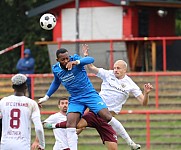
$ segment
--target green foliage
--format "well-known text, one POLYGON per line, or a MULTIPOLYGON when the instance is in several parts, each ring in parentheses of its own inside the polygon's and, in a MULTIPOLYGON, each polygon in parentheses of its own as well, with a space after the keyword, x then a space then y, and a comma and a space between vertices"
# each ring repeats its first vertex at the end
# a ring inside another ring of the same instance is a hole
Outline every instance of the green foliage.
POLYGON ((177 10, 176 13, 176 34, 177 36, 181 36, 181 10, 177 10))
MULTIPOLYGON (((34 44, 35 41, 40 41, 41 37, 43 37, 47 40, 52 40, 52 33, 50 30, 49 32, 44 30, 40 28, 39 24, 39 20, 40 16, 32 17, 33 18, 28 18, 25 14, 26 11, 32 9, 30 8, 36 7, 42 4, 46 3, 47 0, 30 0, 32 1, 26 0, 23 1, 19 0, 14 1, 12 0, 1 0, 0 3, 1 8, 0 11, 1 16, 0 27, 0 42, 1 40, 0 50, 4 49, 19 42, 24 41, 25 41, 25 48, 29 48, 31 49, 36 62, 35 65, 35 72, 38 73, 49 73, 50 71, 50 65, 47 47, 43 46, 44 47, 39 47, 35 45, 34 44)), ((1 57, 0 62, 1 64, 0 73, 16 73, 17 71, 15 67, 17 62, 20 57, 20 47, 19 47, 14 50, 1 55, 0 56, 1 57)))
POLYGON ((48 54, 47 47, 48 46, 36 46, 36 49, 35 47, 33 52, 32 50, 32 53, 34 57, 36 62, 34 63, 36 64, 35 67, 35 73, 50 73, 51 71, 51 67, 48 54))

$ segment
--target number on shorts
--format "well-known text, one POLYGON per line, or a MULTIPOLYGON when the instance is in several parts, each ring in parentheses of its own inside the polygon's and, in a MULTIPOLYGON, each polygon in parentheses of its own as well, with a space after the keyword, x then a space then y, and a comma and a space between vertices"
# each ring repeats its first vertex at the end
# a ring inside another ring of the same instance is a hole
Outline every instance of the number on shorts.
POLYGON ((12 109, 10 113, 10 118, 11 116, 10 123, 10 127, 13 128, 17 128, 15 129, 19 128, 20 124, 20 111, 21 113, 20 109, 12 109))

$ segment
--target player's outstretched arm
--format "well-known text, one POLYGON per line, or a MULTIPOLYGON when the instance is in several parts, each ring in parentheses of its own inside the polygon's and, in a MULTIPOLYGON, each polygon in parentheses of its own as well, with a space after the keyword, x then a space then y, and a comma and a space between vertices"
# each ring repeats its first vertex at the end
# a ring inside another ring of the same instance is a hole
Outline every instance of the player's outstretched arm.
POLYGON ((148 83, 144 85, 144 95, 142 94, 136 98, 141 102, 141 104, 144 106, 148 105, 149 99, 149 94, 153 88, 153 86, 149 83, 148 83))
POLYGON ((45 96, 39 99, 38 102, 38 103, 40 107, 42 103, 46 102, 53 93, 57 90, 60 85, 60 82, 58 78, 54 76, 54 79, 51 84, 45 96))
MULTIPOLYGON (((98 68, 92 64, 88 64, 87 66, 88 70, 92 73, 97 74, 99 70, 99 68, 98 68)), ((89 48, 87 44, 83 44, 82 46, 82 50, 84 57, 90 56, 89 55, 88 51, 89 49, 89 48)))
POLYGON ((38 103, 40 105, 45 102, 50 98, 48 97, 50 96, 46 95, 44 97, 37 99, 39 100, 38 103))
MULTIPOLYGON (((64 121, 54 124, 46 122, 43 122, 43 127, 47 129, 63 128, 66 128, 66 125, 67 121, 64 121)), ((78 131, 78 130, 77 131, 79 132, 85 128, 86 128, 87 124, 87 121, 84 119, 82 117, 77 126, 77 129, 81 129, 81 130, 78 131)))

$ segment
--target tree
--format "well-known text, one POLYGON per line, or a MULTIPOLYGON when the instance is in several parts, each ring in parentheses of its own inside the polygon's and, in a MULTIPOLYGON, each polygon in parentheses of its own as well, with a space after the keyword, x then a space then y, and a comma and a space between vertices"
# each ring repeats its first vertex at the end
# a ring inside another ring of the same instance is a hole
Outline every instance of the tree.
MULTIPOLYGON (((19 0, 13 1, 15 0, 1 0, 0 3, 1 8, 0 11, 1 16, 0 27, 0 34, 1 32, 0 41, 1 41, 0 50, 1 50, 12 45, 21 41, 25 41, 25 48, 27 47, 31 49, 36 61, 35 66, 35 72, 37 73, 50 72, 50 65, 47 48, 45 47, 38 47, 34 45, 35 40, 36 41, 40 41, 41 37, 45 37, 47 41, 48 40, 52 40, 52 33, 41 29, 39 25, 39 20, 40 16, 32 17, 33 18, 28 18, 25 14, 26 11, 43 4, 46 3, 46 0, 25 0, 23 1, 19 0)), ((15 67, 17 62, 20 57, 20 48, 16 48, 14 51, 8 52, 4 54, 0 55, 1 58, 0 61, 1 64, 0 73, 16 73, 17 71, 15 67)))

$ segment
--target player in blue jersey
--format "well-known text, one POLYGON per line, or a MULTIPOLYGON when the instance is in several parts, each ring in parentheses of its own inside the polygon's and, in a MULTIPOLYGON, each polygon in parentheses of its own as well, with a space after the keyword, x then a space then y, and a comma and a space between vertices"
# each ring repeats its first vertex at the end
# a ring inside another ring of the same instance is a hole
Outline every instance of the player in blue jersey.
POLYGON ((44 97, 39 99, 39 103, 40 105, 44 102, 48 100, 51 95, 57 90, 61 83, 65 88, 66 88, 70 95, 69 100, 69 104, 67 112, 67 123, 66 125, 67 129, 67 133, 68 143, 71 150, 77 150, 77 140, 78 138, 76 132, 76 127, 80 119, 84 112, 87 107, 96 114, 97 114, 107 122, 115 129, 120 131, 126 138, 128 143, 134 143, 130 138, 126 131, 120 122, 114 118, 108 110, 106 105, 101 98, 94 88, 87 75, 86 71, 84 67, 85 65, 90 64, 94 62, 94 58, 90 57, 90 56, 82 58, 78 55, 76 54, 72 56, 69 56, 68 50, 64 49, 65 48, 60 48, 60 49, 56 51, 57 62, 54 66, 53 64, 52 70, 54 75, 54 79, 51 84, 48 91, 44 97))

